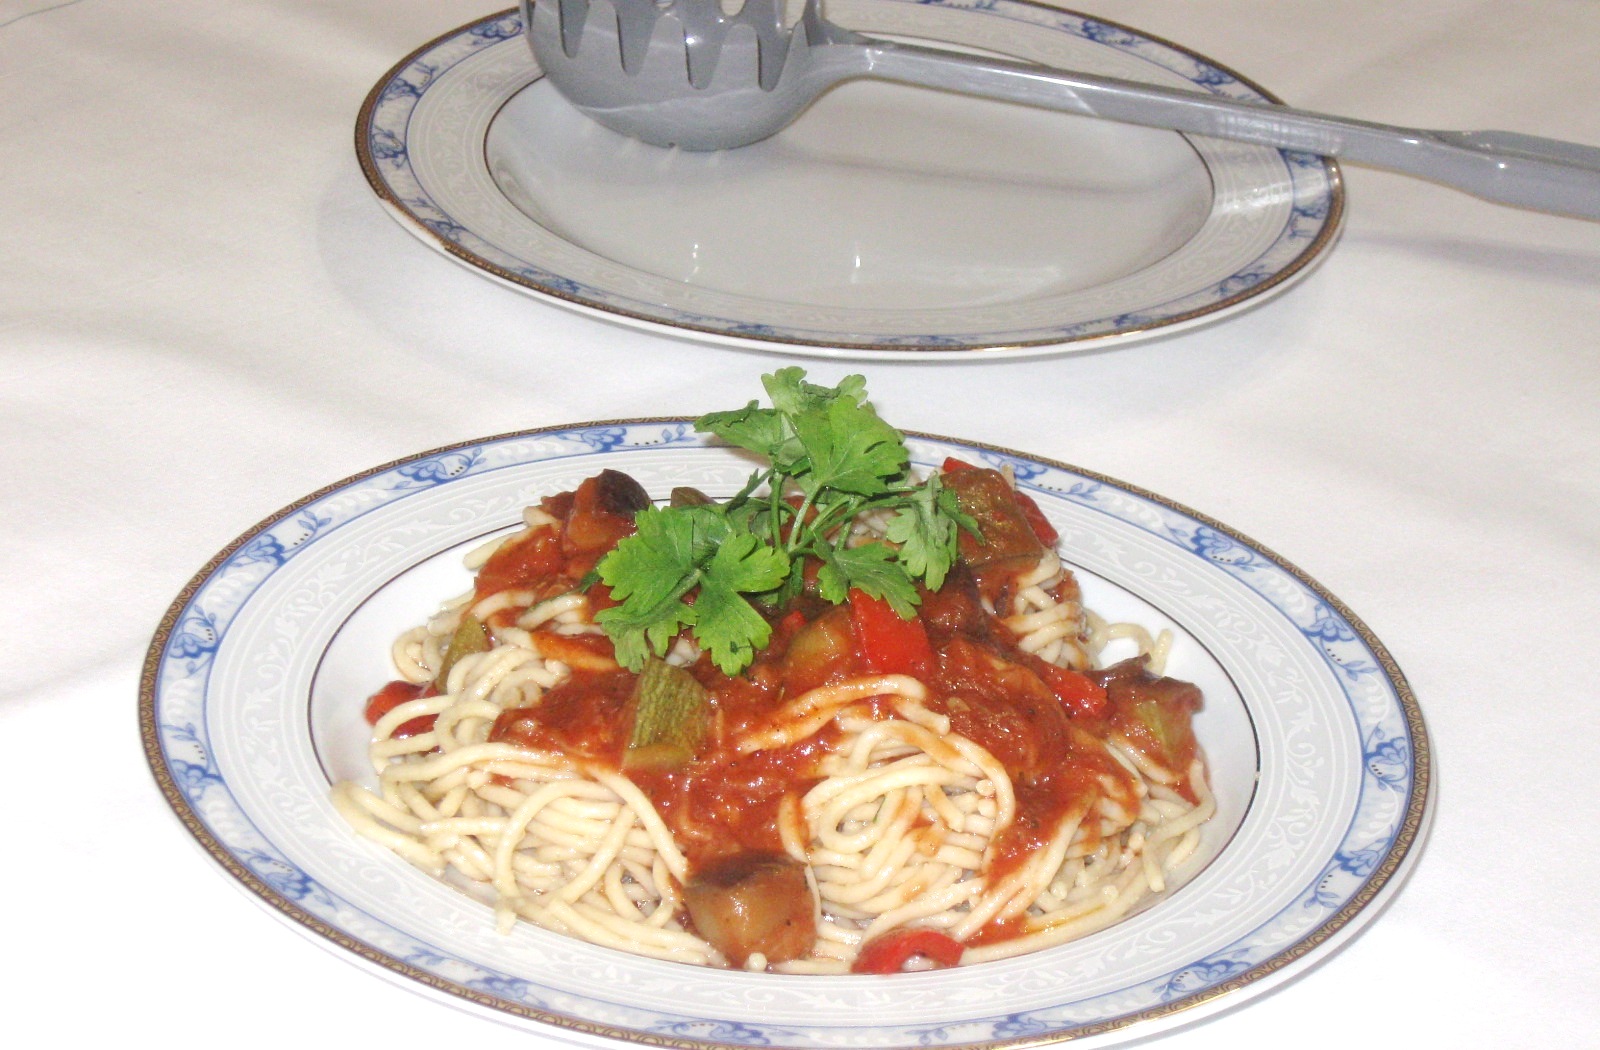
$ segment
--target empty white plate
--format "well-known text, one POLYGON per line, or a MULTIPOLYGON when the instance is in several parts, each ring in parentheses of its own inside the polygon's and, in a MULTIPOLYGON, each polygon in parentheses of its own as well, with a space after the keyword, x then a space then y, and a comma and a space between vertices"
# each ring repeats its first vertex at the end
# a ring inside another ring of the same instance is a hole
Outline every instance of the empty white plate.
MULTIPOLYGON (((714 342, 818 356, 866 358, 990 351, 1011 355, 1081 349, 1140 339, 1227 316, 1290 286, 1334 242, 1344 209, 1337 167, 1323 159, 868 80, 841 85, 777 137, 733 152, 695 153, 646 146, 601 128, 571 109, 542 77, 511 11, 450 33, 403 60, 374 88, 361 112, 356 136, 362 165, 381 201, 422 241, 512 288, 621 322, 714 342)), ((854 0, 829 6, 833 17, 854 29, 1244 98, 1268 99, 1263 91, 1202 57, 1126 29, 1019 0, 996 0, 977 9, 894 0, 854 0)))

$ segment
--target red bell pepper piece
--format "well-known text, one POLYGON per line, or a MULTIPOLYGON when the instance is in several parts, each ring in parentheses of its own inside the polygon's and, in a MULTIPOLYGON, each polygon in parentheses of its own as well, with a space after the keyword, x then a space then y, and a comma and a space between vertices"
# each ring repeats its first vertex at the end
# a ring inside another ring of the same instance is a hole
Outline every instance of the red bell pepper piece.
POLYGON ((851 968, 854 973, 887 974, 900 972, 908 961, 915 956, 925 957, 940 967, 956 966, 964 952, 964 944, 937 930, 918 928, 900 928, 874 938, 863 946, 851 968))
POLYGON ((870 671, 882 674, 904 674, 919 678, 926 678, 935 667, 934 652, 924 626, 919 618, 903 619, 886 600, 872 597, 853 587, 848 594, 855 637, 861 660, 870 671))
MULTIPOLYGON (((431 683, 415 684, 403 681, 391 681, 368 699, 364 712, 368 725, 373 725, 391 710, 403 703, 426 696, 436 695, 431 683)), ((392 735, 397 738, 408 737, 431 731, 437 718, 433 715, 424 715, 409 720, 398 726, 392 735)))
POLYGON ((1034 666, 1051 690, 1074 715, 1097 717, 1104 711, 1108 701, 1107 689, 1083 673, 1040 660, 1034 666))

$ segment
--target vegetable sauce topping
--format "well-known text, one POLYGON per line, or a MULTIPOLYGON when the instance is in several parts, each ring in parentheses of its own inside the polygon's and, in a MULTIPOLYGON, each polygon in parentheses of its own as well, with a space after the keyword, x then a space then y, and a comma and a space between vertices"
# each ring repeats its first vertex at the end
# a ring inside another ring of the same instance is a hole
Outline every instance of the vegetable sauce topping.
POLYGON ((474 587, 395 643, 398 677, 367 700, 376 785, 336 784, 334 801, 356 829, 431 872, 490 888, 502 927, 522 920, 623 950, 699 964, 790 972, 883 972, 980 962, 1060 943, 1113 922, 1155 892, 1190 854, 1213 807, 1191 721, 1203 700, 1194 685, 1161 676, 1167 641, 1131 624, 1107 624, 1086 608, 1047 517, 1003 472, 958 460, 916 477, 903 438, 873 411, 860 376, 823 388, 792 367, 763 378, 771 403, 703 416, 696 427, 765 461, 729 498, 679 488, 660 506, 632 477, 609 469, 528 509, 523 529, 473 557, 474 587), (1135 656, 1101 666, 1111 638, 1131 639, 1135 656))

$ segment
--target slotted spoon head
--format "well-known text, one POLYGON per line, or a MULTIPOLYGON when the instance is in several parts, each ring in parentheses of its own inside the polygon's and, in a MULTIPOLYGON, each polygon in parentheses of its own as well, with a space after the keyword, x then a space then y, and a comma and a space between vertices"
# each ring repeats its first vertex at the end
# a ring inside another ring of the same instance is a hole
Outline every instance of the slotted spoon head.
POLYGON ((852 74, 847 49, 813 46, 848 42, 849 35, 824 23, 811 0, 798 27, 785 25, 782 0, 748 0, 735 14, 726 14, 718 0, 542 0, 521 0, 527 35, 536 60, 553 85, 570 103, 610 129, 652 144, 695 150, 729 149, 762 140, 787 126, 827 86, 852 74))

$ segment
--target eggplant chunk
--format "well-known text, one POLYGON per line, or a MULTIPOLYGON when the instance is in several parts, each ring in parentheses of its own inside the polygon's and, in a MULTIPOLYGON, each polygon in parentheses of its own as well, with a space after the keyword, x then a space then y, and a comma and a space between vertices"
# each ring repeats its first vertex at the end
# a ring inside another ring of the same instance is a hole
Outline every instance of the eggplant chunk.
POLYGON ((622 517, 631 517, 652 504, 649 494, 637 480, 625 473, 608 468, 601 471, 595 478, 595 503, 600 510, 622 517))
POLYGON ((976 536, 964 530, 959 535, 960 553, 967 564, 981 576, 996 573, 1017 573, 1032 568, 1044 553, 1044 548, 1009 480, 996 469, 970 468, 942 474, 944 485, 955 494, 960 508, 974 519, 980 532, 976 536))
POLYGON ((702 937, 723 953, 734 966, 743 967, 752 955, 761 954, 769 963, 797 959, 810 951, 816 939, 815 906, 803 866, 785 855, 765 853, 742 853, 721 859, 694 874, 684 888, 684 900, 694 927, 702 937))
POLYGON ((636 515, 651 504, 648 495, 639 483, 629 475, 609 468, 582 482, 574 492, 565 518, 562 548, 568 560, 568 573, 579 578, 623 538, 634 533, 636 515))
POLYGON ((1149 673, 1143 657, 1134 657, 1090 675, 1107 689, 1109 716, 1113 730, 1148 759, 1183 777, 1199 752, 1193 728, 1193 716, 1204 705, 1200 688, 1192 683, 1149 673))

